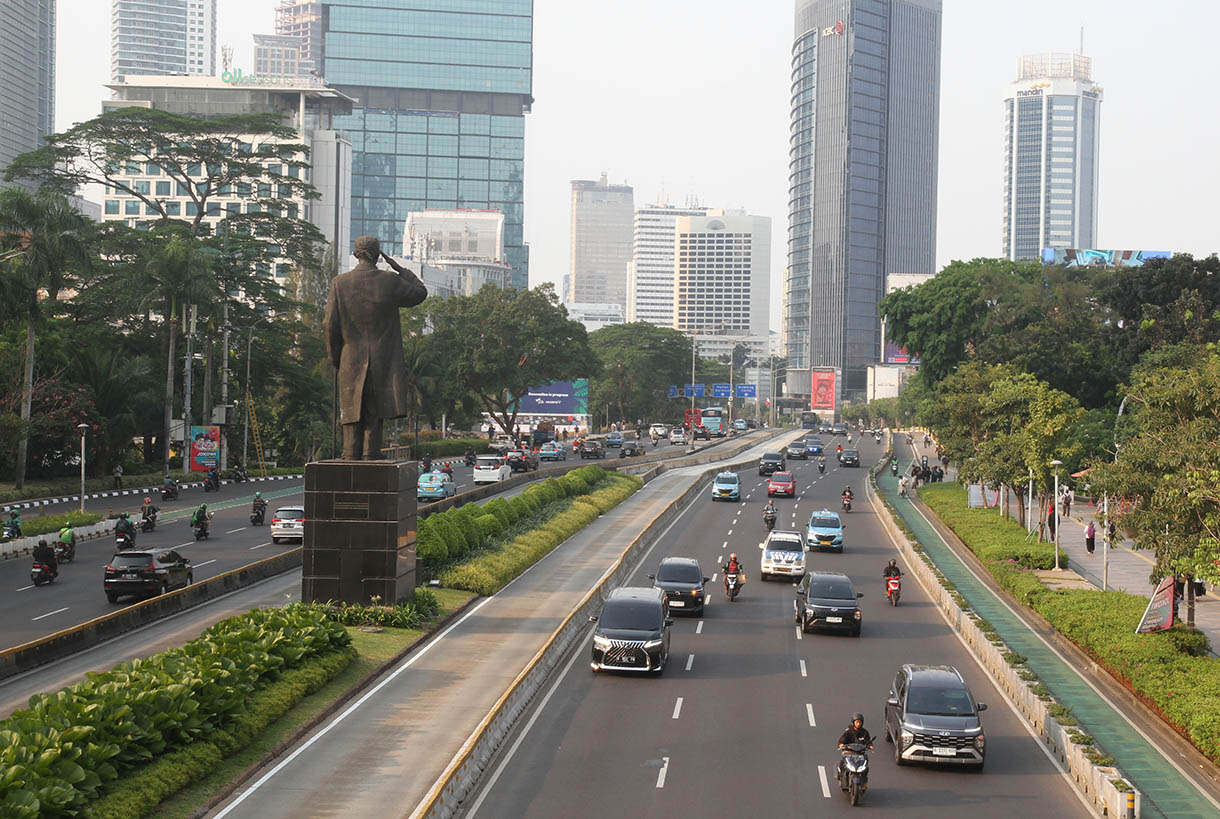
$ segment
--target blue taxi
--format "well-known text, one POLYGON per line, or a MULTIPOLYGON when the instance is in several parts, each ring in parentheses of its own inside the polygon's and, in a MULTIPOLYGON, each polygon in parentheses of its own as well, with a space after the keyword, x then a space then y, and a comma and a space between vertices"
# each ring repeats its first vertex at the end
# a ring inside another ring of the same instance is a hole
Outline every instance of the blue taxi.
POLYGON ((838 513, 826 509, 812 513, 810 518, 806 536, 806 542, 811 549, 816 548, 820 550, 843 551, 844 545, 843 532, 844 526, 838 513))

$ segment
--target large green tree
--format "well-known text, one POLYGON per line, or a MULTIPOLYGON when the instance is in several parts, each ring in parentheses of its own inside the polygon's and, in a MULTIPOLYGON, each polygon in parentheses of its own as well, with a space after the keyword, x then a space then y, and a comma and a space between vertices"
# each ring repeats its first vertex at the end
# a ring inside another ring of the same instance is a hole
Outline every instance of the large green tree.
POLYGON ((668 396, 669 386, 689 381, 690 367, 690 338, 679 331, 642 322, 606 326, 589 334, 589 343, 601 364, 601 375, 593 379, 590 386, 590 402, 595 407, 610 407, 618 419, 659 419, 671 416, 674 409, 668 396))

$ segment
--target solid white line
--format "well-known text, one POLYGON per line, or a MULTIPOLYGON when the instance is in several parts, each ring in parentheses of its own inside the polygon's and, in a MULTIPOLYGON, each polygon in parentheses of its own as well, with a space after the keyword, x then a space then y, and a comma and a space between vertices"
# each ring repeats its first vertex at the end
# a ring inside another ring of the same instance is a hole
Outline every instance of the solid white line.
POLYGON ((33 618, 32 618, 31 622, 37 621, 61 612, 67 611, 69 607, 64 607, 33 618))
POLYGON ((819 777, 823 795, 826 799, 831 797, 830 791, 826 773, 824 766, 820 765, 818 767, 819 777))
POLYGON ((665 780, 670 757, 662 757, 662 765, 658 773, 656 788, 660 789, 664 787, 665 780))
POLYGON ((197 568, 211 564, 217 561, 213 559, 201 563, 193 564, 193 568, 197 568))
POLYGON ((683 697, 678 697, 673 711, 671 719, 675 720, 679 719, 682 705, 683 701, 683 697))
POLYGON ((697 623, 696 634, 701 634, 704 622, 705 621, 701 620, 697 623))
POLYGON ((806 662, 803 658, 800 661, 800 672, 802 677, 808 677, 807 671, 806 662))
POLYGON ((226 534, 231 534, 242 531, 247 528, 243 526, 233 530, 229 530, 224 533, 226 534))
MULTIPOLYGON (((688 655, 688 658, 686 663, 685 670, 689 672, 691 670, 693 662, 694 655, 693 653, 688 655)), ((678 700, 681 702, 681 699, 678 700)))
POLYGON ((810 727, 816 727, 816 723, 814 713, 811 704, 807 703, 806 706, 808 720, 810 727))
POLYGON ((353 703, 318 732, 314 734, 299 747, 246 790, 231 803, 216 815, 216 819, 221 819, 228 814, 249 796, 347 717, 426 654, 434 646, 494 598, 488 597, 476 605, 465 615, 447 628, 375 686, 353 703))
POLYGON ((17 589, 18 592, 34 588, 34 585, 27 585, 27 586, 17 589))
POLYGON ((259 544, 250 548, 250 550, 255 550, 272 544, 269 542, 265 543, 259 544))

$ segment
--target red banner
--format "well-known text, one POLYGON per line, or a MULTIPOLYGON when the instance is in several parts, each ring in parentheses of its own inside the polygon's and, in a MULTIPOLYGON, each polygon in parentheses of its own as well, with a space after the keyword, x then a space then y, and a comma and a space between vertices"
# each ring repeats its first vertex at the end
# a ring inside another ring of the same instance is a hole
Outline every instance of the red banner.
POLYGON ((1168 576, 1162 579, 1153 593, 1147 608, 1137 628, 1135 633, 1149 633, 1168 629, 1172 627, 1174 620, 1175 596, 1175 584, 1173 576, 1168 576))
POLYGON ((811 376, 811 410, 829 410, 833 412, 835 408, 835 386, 836 376, 833 371, 812 371, 811 376))

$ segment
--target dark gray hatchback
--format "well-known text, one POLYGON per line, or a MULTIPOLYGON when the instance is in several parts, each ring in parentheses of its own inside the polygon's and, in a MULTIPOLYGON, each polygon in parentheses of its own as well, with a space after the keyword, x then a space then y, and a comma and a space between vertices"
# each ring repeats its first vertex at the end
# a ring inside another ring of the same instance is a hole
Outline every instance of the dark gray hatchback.
POLYGON ((613 590, 606 600, 599 616, 589 619, 598 624, 593 637, 591 664, 592 671, 607 670, 662 674, 669 654, 670 631, 673 621, 669 619, 665 593, 658 588, 623 587, 613 590))
POLYGON ((985 738, 979 715, 988 706, 976 702, 960 673, 953 666, 935 666, 904 664, 896 674, 885 707, 885 738, 894 744, 894 761, 900 766, 914 761, 965 766, 981 771, 985 761, 985 738))

